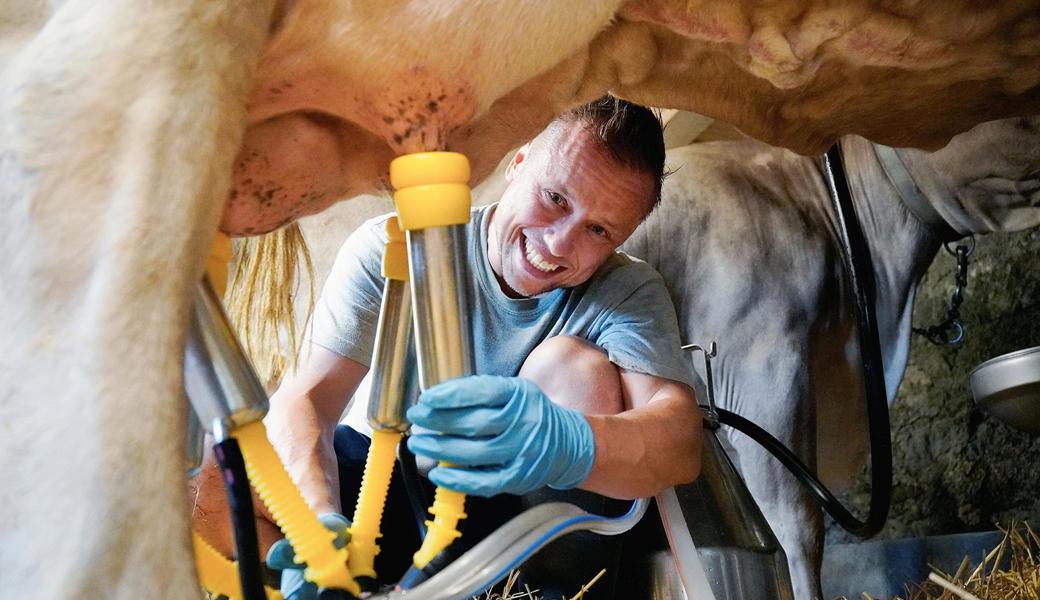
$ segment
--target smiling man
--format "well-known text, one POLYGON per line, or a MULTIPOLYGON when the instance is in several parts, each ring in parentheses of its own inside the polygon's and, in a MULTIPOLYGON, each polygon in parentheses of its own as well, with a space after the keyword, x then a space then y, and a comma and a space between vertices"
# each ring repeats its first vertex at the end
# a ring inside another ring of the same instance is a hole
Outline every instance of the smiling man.
MULTIPOLYGON (((681 354, 676 316, 661 278, 650 266, 615 251, 659 202, 665 151, 659 119, 645 108, 607 97, 562 115, 514 156, 505 173, 510 184, 498 203, 474 210, 466 231, 472 277, 469 281, 476 376, 449 381, 428 389, 407 415, 421 430, 412 434, 407 446, 419 456, 454 463, 454 468, 434 467, 427 476, 434 483, 481 497, 468 500, 463 540, 471 545, 526 504, 562 498, 599 512, 608 509, 606 498, 623 499, 654 495, 666 487, 695 479, 699 469, 701 418, 693 393, 689 363, 681 354)), ((386 239, 383 216, 360 227, 341 249, 318 304, 303 363, 272 398, 268 426, 272 440, 312 508, 321 513, 352 513, 369 442, 364 407, 352 406, 345 427, 335 425, 370 364, 382 291, 381 258, 386 239)), ((618 540, 577 533, 560 541, 524 569, 548 599, 573 594, 603 567, 610 573, 587 598, 610 598, 617 565, 618 540)), ((394 475, 376 570, 391 581, 407 567, 418 540, 398 473, 394 475)), ((284 583, 283 591, 298 599, 307 594, 284 583)))
MULTIPOLYGON (((597 131, 588 130, 579 113, 562 117, 537 138, 517 152, 505 174, 512 181, 500 202, 489 214, 488 260, 504 292, 514 298, 534 296, 556 288, 574 287, 588 281, 653 208, 660 193, 660 175, 651 175, 655 154, 639 147, 621 146, 612 150, 603 137, 625 120, 615 116, 617 123, 606 120, 597 131)), ((634 134, 651 133, 635 128, 634 134)), ((645 119, 655 118, 646 111, 645 119)))

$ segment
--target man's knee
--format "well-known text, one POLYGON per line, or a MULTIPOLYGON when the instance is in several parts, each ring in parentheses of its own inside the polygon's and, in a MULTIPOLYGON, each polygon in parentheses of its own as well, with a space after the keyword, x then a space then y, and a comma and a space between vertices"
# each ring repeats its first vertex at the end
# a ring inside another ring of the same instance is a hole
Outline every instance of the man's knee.
POLYGON ((623 410, 620 373, 616 365, 610 362, 605 351, 588 341, 572 336, 557 336, 545 340, 528 356, 520 370, 519 376, 532 380, 552 399, 559 404, 578 410, 586 414, 616 414, 623 410))

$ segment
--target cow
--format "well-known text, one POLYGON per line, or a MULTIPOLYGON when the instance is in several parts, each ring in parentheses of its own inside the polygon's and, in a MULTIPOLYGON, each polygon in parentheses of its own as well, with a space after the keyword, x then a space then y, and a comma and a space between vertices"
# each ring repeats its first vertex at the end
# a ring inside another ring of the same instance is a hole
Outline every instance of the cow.
MULTIPOLYGON (((837 221, 818 160, 751 140, 695 144, 669 152, 669 167, 676 170, 663 187, 663 202, 622 248, 660 270, 675 302, 684 339, 696 343, 718 342, 719 353, 712 363, 717 405, 755 421, 835 482, 849 478, 864 459, 866 427, 854 309, 841 261, 837 221)), ((916 287, 943 243, 964 235, 1017 230, 1040 226, 1040 115, 980 124, 935 153, 883 147, 853 135, 841 139, 854 204, 870 250, 877 284, 877 317, 888 400, 894 400, 907 363, 911 333, 911 317, 916 287)), ((796 599, 818 598, 823 535, 821 512, 792 476, 760 446, 743 435, 723 427, 723 440, 789 558, 796 599)))
POLYGON ((1026 3, 883 3, 858 0, 819 4, 645 0, 626 2, 406 2, 314 0, 35 1, 0 4, 0 204, 3 208, 0 394, 0 512, 3 516, 0 588, 13 597, 193 598, 196 593, 179 456, 183 443, 182 356, 190 297, 218 228, 232 235, 257 235, 386 183, 388 161, 397 154, 425 150, 457 149, 473 159, 474 182, 486 175, 504 151, 542 128, 556 112, 610 91, 641 103, 693 110, 731 123, 754 136, 804 153, 819 152, 842 133, 859 133, 885 143, 933 148, 980 121, 1035 112, 1040 98, 1036 6, 1026 3))

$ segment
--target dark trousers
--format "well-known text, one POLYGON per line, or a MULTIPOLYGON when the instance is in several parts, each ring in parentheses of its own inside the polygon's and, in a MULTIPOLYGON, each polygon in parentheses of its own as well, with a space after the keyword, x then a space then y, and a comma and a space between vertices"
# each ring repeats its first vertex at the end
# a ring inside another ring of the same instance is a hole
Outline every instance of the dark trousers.
MULTIPOLYGON (((586 532, 575 532, 556 540, 520 567, 521 581, 547 600, 573 596, 603 568, 608 571, 584 596, 584 600, 609 600, 613 597, 614 579, 619 567, 621 536, 606 537, 586 532)), ((626 511, 630 503, 608 499, 599 495, 579 490, 558 491, 547 488, 523 497, 504 494, 488 498, 467 496, 465 508, 468 517, 460 522, 459 552, 468 549, 526 508, 548 501, 572 503, 593 514, 618 515, 626 511)), ((400 465, 395 463, 381 527, 380 550, 374 566, 383 584, 396 582, 411 564, 413 555, 421 543, 416 515, 409 502, 400 465)), ((350 518, 354 511, 370 443, 370 439, 345 425, 336 429, 334 445, 338 461, 342 502, 345 515, 350 518)), ((427 499, 432 499, 434 488, 426 478, 419 477, 427 499)))

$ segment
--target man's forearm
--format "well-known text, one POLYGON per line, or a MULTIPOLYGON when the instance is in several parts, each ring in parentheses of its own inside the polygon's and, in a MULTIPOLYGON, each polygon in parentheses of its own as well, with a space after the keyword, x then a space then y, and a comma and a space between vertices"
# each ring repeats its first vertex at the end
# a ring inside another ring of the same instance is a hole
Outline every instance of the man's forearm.
POLYGON ((692 394, 675 386, 658 392, 648 404, 614 415, 587 415, 596 443, 595 461, 591 472, 580 488, 612 497, 628 499, 655 495, 665 488, 694 480, 699 475, 702 428, 701 413, 692 394))
POLYGON ((330 512, 342 512, 339 494, 338 470, 333 444, 336 419, 320 414, 306 396, 280 398, 276 395, 272 399, 270 412, 265 421, 270 439, 289 474, 310 507, 319 514, 330 512))

